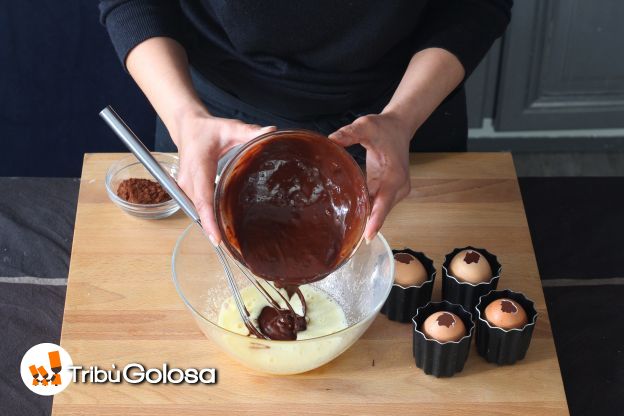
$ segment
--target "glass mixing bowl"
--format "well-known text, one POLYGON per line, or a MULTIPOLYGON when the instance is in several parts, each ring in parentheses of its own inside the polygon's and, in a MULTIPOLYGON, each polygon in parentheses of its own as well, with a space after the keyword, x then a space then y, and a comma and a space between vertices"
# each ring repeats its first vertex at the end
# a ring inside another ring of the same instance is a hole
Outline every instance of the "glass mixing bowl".
MULTIPOLYGON (((343 308, 347 321, 348 327, 332 334, 306 340, 288 341, 263 340, 235 333, 218 326, 218 318, 222 303, 231 296, 226 281, 225 275, 213 247, 197 225, 193 224, 186 229, 178 240, 172 258, 173 281, 180 296, 193 315, 203 333, 236 360, 248 367, 261 372, 275 374, 293 374, 305 372, 319 367, 335 358, 346 350, 361 336, 374 320, 387 297, 393 284, 394 264, 392 252, 386 241, 380 234, 368 244, 361 244, 347 263, 324 279, 310 284, 327 294, 343 308)), ((241 290, 250 284, 232 262, 232 271, 241 290)))

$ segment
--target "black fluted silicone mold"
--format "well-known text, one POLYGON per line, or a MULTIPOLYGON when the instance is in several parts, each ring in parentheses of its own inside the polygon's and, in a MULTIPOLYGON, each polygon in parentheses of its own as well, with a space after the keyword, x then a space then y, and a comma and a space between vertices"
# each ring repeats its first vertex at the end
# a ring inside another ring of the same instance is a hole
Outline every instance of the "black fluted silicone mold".
POLYGON ((467 359, 475 326, 472 320, 472 315, 460 305, 452 304, 447 301, 431 302, 425 306, 418 309, 416 314, 412 319, 414 324, 413 343, 413 353, 417 367, 422 369, 427 374, 438 377, 449 377, 462 370, 467 359), (427 317, 438 311, 445 311, 454 313, 462 320, 468 333, 461 339, 455 342, 451 341, 443 343, 426 337, 422 331, 422 326, 427 317))
POLYGON ((498 281, 502 270, 501 265, 498 261, 497 257, 484 249, 469 246, 461 248, 457 248, 450 253, 446 255, 442 268, 442 299, 461 305, 470 313, 475 314, 475 307, 480 297, 497 288, 498 281), (471 250, 479 252, 489 262, 493 275, 489 281, 476 284, 460 281, 454 276, 450 274, 449 267, 450 263, 457 253, 463 250, 471 250))
POLYGON ((406 323, 410 322, 419 307, 423 306, 431 300, 432 291, 436 274, 436 270, 432 261, 423 253, 406 248, 401 250, 392 250, 393 254, 402 253, 409 253, 422 263, 427 273, 428 279, 420 285, 404 287, 395 283, 392 288, 388 297, 381 310, 381 312, 391 320, 406 323))
POLYGON ((533 302, 521 293, 508 290, 492 291, 485 295, 480 297, 480 301, 476 307, 476 332, 475 336, 477 351, 486 361, 500 365, 508 365, 524 358, 529 346, 538 315, 533 302), (492 302, 502 298, 508 298, 514 300, 526 311, 528 322, 523 328, 506 330, 492 325, 486 320, 484 312, 486 307, 492 302))

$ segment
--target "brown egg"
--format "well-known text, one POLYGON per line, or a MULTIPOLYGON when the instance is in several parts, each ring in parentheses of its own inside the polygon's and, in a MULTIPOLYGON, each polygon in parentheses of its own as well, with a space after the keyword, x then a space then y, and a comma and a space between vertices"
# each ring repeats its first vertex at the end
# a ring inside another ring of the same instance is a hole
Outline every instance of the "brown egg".
POLYGON ((428 280, 427 271, 421 262, 411 254, 407 253, 397 253, 394 255, 395 263, 395 272, 394 279, 395 283, 404 287, 413 286, 418 286, 428 280))
POLYGON ((424 321, 422 331, 427 338, 436 340, 440 342, 459 341, 462 337, 466 335, 466 329, 462 320, 456 315, 450 312, 440 311, 432 314, 424 321))
POLYGON ((492 271, 489 263, 485 257, 478 252, 473 250, 463 250, 455 255, 450 264, 449 269, 450 274, 457 278, 457 280, 474 284, 476 284, 489 281, 492 277, 492 271))
POLYGON ((522 328, 528 323, 527 315, 523 307, 513 300, 506 298, 502 298, 491 302, 485 309, 485 319, 493 326, 505 329, 522 328))

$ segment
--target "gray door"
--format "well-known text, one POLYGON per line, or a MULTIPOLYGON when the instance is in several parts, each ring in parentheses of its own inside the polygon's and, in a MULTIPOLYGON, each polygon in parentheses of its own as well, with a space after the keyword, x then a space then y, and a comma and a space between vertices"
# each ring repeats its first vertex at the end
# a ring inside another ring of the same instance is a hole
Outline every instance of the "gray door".
POLYGON ((518 0, 514 4, 512 21, 503 41, 499 83, 494 118, 495 129, 502 131, 548 129, 624 128, 624 0, 518 0))

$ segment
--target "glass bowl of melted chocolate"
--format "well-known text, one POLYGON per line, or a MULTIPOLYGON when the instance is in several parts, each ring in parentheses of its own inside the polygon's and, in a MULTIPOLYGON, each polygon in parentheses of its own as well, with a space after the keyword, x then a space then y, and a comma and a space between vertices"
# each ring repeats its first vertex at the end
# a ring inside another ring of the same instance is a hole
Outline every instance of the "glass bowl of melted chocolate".
POLYGON ((362 245, 362 237, 370 209, 365 177, 361 169, 344 149, 323 136, 312 132, 298 130, 273 132, 259 137, 241 147, 223 170, 216 188, 215 212, 225 248, 241 268, 233 268, 253 325, 245 326, 227 289, 223 272, 209 244, 199 241, 200 234, 196 227, 189 228, 179 241, 174 254, 174 280, 179 293, 193 313, 202 330, 222 348, 249 367, 268 373, 289 374, 307 371, 330 361, 349 347, 368 327, 381 307, 392 285, 394 264, 391 251, 381 235, 368 244, 362 245), (255 275, 265 291, 279 304, 272 306, 242 273, 243 269, 255 275))
POLYGON ((364 174, 352 157, 340 146, 319 134, 302 130, 273 132, 263 135, 245 144, 229 162, 222 173, 216 189, 215 210, 218 225, 223 236, 223 241, 230 254, 257 276, 285 287, 302 285, 322 279, 347 261, 361 242, 370 209, 369 197, 364 174))

